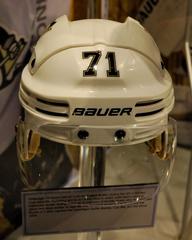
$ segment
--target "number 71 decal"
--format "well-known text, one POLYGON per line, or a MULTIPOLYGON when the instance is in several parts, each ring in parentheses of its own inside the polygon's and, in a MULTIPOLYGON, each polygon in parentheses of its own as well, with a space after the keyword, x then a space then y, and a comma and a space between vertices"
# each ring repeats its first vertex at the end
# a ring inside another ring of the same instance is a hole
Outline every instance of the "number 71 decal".
MULTIPOLYGON (((91 56, 91 60, 89 65, 87 69, 83 71, 83 75, 84 77, 97 76, 97 69, 96 67, 99 63, 99 61, 102 55, 102 52, 100 51, 85 51, 87 52, 82 52, 82 57, 83 59, 90 58, 91 56)), ((105 59, 107 59, 108 60, 109 68, 110 69, 106 70, 107 77, 120 77, 119 69, 118 71, 117 69, 116 64, 116 59, 115 52, 107 52, 105 59)))

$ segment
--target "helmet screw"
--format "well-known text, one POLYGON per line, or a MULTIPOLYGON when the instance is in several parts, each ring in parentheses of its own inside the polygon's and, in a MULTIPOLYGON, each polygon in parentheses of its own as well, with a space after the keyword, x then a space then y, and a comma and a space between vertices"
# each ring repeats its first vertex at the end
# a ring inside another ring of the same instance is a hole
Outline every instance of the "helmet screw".
POLYGON ((89 135, 88 131, 84 130, 80 130, 77 135, 78 135, 79 139, 85 140, 86 139, 90 136, 89 135))
POLYGON ((115 133, 114 138, 115 136, 115 141, 119 142, 123 141, 124 137, 125 139, 126 133, 124 130, 120 129, 121 130, 117 130, 115 133))

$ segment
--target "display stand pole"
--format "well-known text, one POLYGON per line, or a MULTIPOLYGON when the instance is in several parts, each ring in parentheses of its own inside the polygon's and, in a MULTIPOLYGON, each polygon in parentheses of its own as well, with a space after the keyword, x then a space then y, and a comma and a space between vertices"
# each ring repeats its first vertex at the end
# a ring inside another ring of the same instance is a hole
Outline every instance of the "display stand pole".
MULTIPOLYGON (((105 164, 105 156, 104 149, 101 147, 97 147, 81 146, 80 149, 80 169, 79 183, 79 187, 88 186, 100 186, 104 185, 105 164)), ((101 240, 102 238, 101 233, 99 232, 91 232, 87 233, 79 233, 78 236, 78 240, 101 240)))
MULTIPOLYGON (((102 147, 81 146, 80 155, 80 172, 79 183, 79 187, 86 186, 101 186, 104 184, 105 164, 105 156, 104 151, 102 147)), ((88 1, 87 12, 87 18, 100 18, 101 15, 100 0, 90 0, 88 1)), ((102 239, 101 232, 91 232, 87 233, 79 233, 77 238, 79 239, 77 240, 100 240, 102 239)))

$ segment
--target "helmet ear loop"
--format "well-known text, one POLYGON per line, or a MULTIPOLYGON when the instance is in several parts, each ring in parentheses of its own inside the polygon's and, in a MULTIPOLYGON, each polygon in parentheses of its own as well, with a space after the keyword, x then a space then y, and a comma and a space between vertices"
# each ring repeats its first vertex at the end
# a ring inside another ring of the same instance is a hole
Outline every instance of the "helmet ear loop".
POLYGON ((168 158, 168 150, 167 152, 168 148, 168 132, 167 130, 163 132, 160 136, 161 137, 160 142, 160 149, 157 153, 158 157, 162 160, 167 160, 168 158))
POLYGON ((40 146, 40 139, 41 139, 39 134, 32 131, 33 130, 26 129, 25 131, 25 125, 22 121, 19 125, 20 125, 18 133, 18 137, 17 144, 19 149, 20 155, 20 157, 23 162, 32 160, 35 156, 40 154, 41 153, 40 146))
POLYGON ((162 160, 167 160, 167 150, 168 138, 168 134, 167 130, 166 130, 157 137, 153 139, 148 141, 147 144, 149 148, 149 150, 152 154, 156 155, 162 160))
POLYGON ((26 186, 31 187, 29 181, 30 175, 28 171, 26 171, 25 164, 26 161, 30 160, 28 156, 28 135, 29 131, 26 126, 24 122, 21 119, 19 123, 17 126, 17 152, 19 161, 20 171, 22 181, 26 186))
POLYGON ((40 143, 41 138, 39 134, 34 132, 31 130, 30 129, 28 136, 28 143, 27 160, 31 160, 36 156, 41 154, 40 143))
MULTIPOLYGON (((172 159, 170 158, 169 145, 169 132, 167 128, 164 132, 163 132, 157 137, 147 142, 147 144, 149 148, 149 150, 152 154, 157 156, 158 158, 159 159, 163 161, 172 159)), ((164 174, 164 176, 161 180, 160 182, 159 189, 163 189, 167 184, 169 180, 171 171, 172 171, 172 163, 168 168, 164 174)))

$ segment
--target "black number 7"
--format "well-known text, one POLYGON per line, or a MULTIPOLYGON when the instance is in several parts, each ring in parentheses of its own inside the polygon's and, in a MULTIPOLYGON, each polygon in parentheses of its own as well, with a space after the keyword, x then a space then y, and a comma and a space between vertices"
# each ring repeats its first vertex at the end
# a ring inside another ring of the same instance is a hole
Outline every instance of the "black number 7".
MULTIPOLYGON (((87 58, 92 57, 91 61, 87 69, 83 71, 83 76, 86 77, 93 76, 97 76, 97 66, 102 55, 101 51, 89 51, 85 52, 82 52, 82 57, 83 59, 87 58)), ((117 69, 116 65, 116 61, 115 52, 107 52, 106 57, 104 58, 108 59, 109 68, 110 69, 106 71, 107 75, 107 77, 119 77, 120 75, 119 71, 117 69)))

